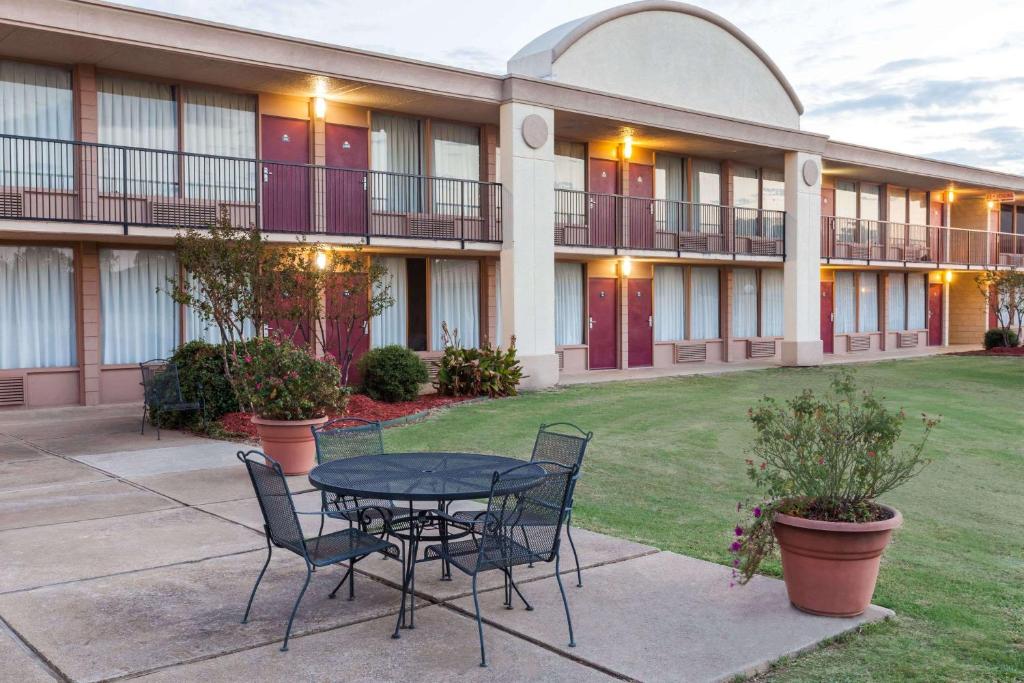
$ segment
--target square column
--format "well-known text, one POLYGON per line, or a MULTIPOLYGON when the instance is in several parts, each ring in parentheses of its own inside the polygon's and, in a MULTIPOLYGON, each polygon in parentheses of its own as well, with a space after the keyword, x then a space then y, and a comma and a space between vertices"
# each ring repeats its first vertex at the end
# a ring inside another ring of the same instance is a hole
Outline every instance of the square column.
POLYGON ((501 345, 506 347, 512 334, 516 336, 519 357, 524 369, 523 389, 534 389, 552 386, 558 381, 558 360, 555 352, 554 319, 554 192, 553 109, 509 101, 500 107, 500 178, 503 184, 503 240, 501 252, 502 336, 501 345))
POLYGON ((785 203, 786 209, 784 283, 784 339, 782 343, 782 363, 788 366, 810 366, 820 364, 823 356, 820 325, 821 185, 821 156, 802 152, 787 152, 785 156, 785 203))

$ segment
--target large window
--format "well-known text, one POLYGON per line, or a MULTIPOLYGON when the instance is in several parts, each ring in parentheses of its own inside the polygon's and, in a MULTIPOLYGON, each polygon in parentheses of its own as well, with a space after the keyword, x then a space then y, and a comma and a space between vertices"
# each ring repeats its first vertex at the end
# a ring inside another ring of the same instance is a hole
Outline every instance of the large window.
POLYGON ((857 302, 854 273, 844 271, 835 273, 834 286, 834 330, 836 334, 847 334, 857 332, 856 324, 857 314, 856 310, 857 302))
POLYGON ((758 281, 756 269, 733 269, 732 308, 732 336, 737 337, 756 337, 758 333, 758 281))
POLYGON ((655 160, 654 178, 655 186, 655 199, 664 200, 655 203, 655 214, 656 230, 663 232, 678 233, 684 212, 682 207, 676 203, 684 200, 686 183, 685 172, 685 160, 676 155, 658 153, 655 160))
POLYGON ((907 195, 907 190, 901 189, 889 188, 887 221, 891 223, 908 223, 907 214, 908 210, 907 195))
POLYGON ((912 274, 907 275, 907 296, 908 308, 907 323, 908 329, 917 330, 926 328, 926 318, 927 274, 912 274))
POLYGON ((374 212, 405 212, 418 211, 420 203, 420 179, 413 177, 422 173, 422 144, 420 123, 417 119, 389 114, 373 113, 371 121, 371 170, 388 173, 374 174, 372 192, 374 212))
POLYGON ((782 269, 768 269, 761 271, 761 308, 762 326, 761 335, 767 337, 781 337, 784 333, 784 278, 782 269))
POLYGON ((157 195, 172 196, 177 194, 178 180, 178 164, 175 152, 178 147, 177 105, 173 86, 165 84, 101 75, 97 80, 98 122, 99 142, 106 144, 137 148, 132 150, 102 149, 99 160, 100 186, 101 192, 149 196, 157 195))
POLYGON ((736 235, 750 237, 756 235, 758 223, 759 191, 758 169, 752 167, 740 166, 734 166, 731 173, 732 191, 732 204, 736 207, 734 225, 736 235))
POLYGON ((479 215, 479 186, 474 182, 458 182, 463 181, 480 181, 480 156, 479 129, 473 126, 435 121, 431 126, 432 146, 433 175, 441 179, 432 182, 434 210, 438 213, 459 215, 463 213, 474 216, 479 215))
POLYGON ((686 283, 684 266, 655 265, 654 270, 654 329, 655 341, 663 342, 681 340, 685 338, 686 307, 686 283))
MULTIPOLYGON (((25 63, 0 60, 0 134, 57 140, 70 140, 74 139, 73 104, 70 72, 64 69, 25 63)), ((72 146, 57 142, 14 140, 3 138, 0 142, 0 182, 4 187, 26 187, 57 190, 73 190, 74 150, 72 146)))
POLYGON ((480 311, 479 286, 479 262, 475 260, 457 259, 432 259, 430 275, 431 287, 431 345, 434 350, 442 350, 444 346, 442 335, 442 323, 446 323, 451 335, 457 334, 459 344, 466 348, 479 346, 480 311))
POLYGON ((879 185, 874 184, 860 183, 859 203, 861 223, 858 241, 873 244, 879 243, 879 226, 877 222, 880 218, 881 212, 881 189, 879 185))
POLYGON ((915 225, 927 225, 928 221, 928 200, 927 193, 923 191, 916 191, 912 190, 909 192, 908 213, 908 222, 915 225))
POLYGON ((555 189, 583 191, 586 186, 586 145, 581 143, 556 140, 554 144, 555 162, 554 166, 555 180, 555 189))
POLYGON ((387 286, 394 303, 371 321, 371 345, 375 348, 390 345, 408 346, 408 282, 406 261, 403 257, 375 256, 373 258, 387 269, 388 274, 381 283, 375 286, 375 294, 387 286))
MULTIPOLYGON (((252 96, 211 90, 189 88, 184 91, 184 151, 195 154, 246 159, 256 159, 256 98, 252 96)), ((255 162, 239 161, 224 159, 211 159, 205 156, 189 157, 185 161, 185 196, 202 199, 251 203, 255 203, 255 162)))
POLYGON ((886 326, 888 331, 898 331, 907 329, 907 292, 905 275, 897 274, 887 274, 886 326))
POLYGON ((770 169, 763 169, 762 174, 762 201, 761 208, 765 210, 778 213, 767 214, 762 216, 762 231, 765 237, 777 240, 783 240, 785 229, 785 189, 784 172, 770 169))
POLYGON ((173 251, 153 250, 100 249, 100 300, 102 327, 102 364, 133 364, 152 359, 168 357, 179 343, 178 306, 165 291, 170 279, 177 277, 177 261, 173 251))
POLYGON ((878 277, 876 273, 860 273, 858 277, 858 302, 858 333, 876 332, 879 330, 878 311, 878 277))
POLYGON ((76 365, 76 335, 73 254, 71 249, 39 246, 0 246, 0 369, 59 367, 76 365))
POLYGON ((578 263, 566 263, 556 262, 554 275, 555 317, 555 346, 576 345, 583 343, 583 265, 578 263))
POLYGON ((691 284, 690 317, 690 331, 689 338, 697 340, 706 339, 715 339, 720 337, 719 312, 720 307, 719 290, 719 272, 717 268, 699 267, 690 268, 691 284))

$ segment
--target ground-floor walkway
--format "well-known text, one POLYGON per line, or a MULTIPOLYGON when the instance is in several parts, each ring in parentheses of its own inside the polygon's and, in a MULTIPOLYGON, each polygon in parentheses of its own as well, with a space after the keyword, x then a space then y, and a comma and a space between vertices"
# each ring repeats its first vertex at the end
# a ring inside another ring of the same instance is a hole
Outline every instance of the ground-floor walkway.
MULTIPOLYGON (((730 569, 627 540, 581 530, 574 533, 583 566, 583 588, 566 576, 578 647, 569 649, 562 607, 550 563, 519 571, 520 587, 537 609, 503 609, 501 580, 482 578, 482 605, 491 668, 480 669, 469 580, 459 574, 443 583, 432 565, 419 571, 416 628, 397 640, 390 638, 399 604, 399 564, 374 557, 359 565, 355 601, 325 599, 340 573, 332 567, 317 572, 299 611, 289 652, 279 652, 287 617, 305 574, 300 558, 278 551, 255 600, 250 624, 239 624, 249 591, 266 555, 261 516, 245 471, 233 455, 241 446, 165 431, 160 442, 151 431, 139 436, 138 406, 2 411, 0 420, 0 679, 15 681, 103 681, 137 677, 165 681, 498 680, 588 680, 711 681, 754 672, 774 661, 891 613, 877 606, 858 619, 830 619, 807 615, 790 607, 781 581, 760 577, 744 588, 729 588, 730 569)), ((289 478, 299 509, 318 510, 321 499, 303 476, 289 478)))

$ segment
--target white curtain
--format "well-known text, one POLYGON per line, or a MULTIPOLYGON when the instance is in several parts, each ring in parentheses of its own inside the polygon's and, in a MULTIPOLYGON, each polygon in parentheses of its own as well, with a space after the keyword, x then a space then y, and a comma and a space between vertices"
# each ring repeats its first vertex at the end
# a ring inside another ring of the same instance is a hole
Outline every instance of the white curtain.
POLYGON ((719 273, 716 268, 696 267, 691 269, 691 296, 690 333, 689 338, 694 340, 719 338, 720 334, 719 317, 719 273))
POLYGON ((858 332, 873 332, 878 331, 878 279, 876 273, 859 273, 859 311, 858 332))
POLYGON ((732 332, 732 336, 740 338, 757 337, 758 312, 757 271, 753 269, 733 269, 732 332))
MULTIPOLYGON (((70 72, 66 69, 25 63, 0 60, 0 134, 42 138, 50 140, 69 140, 74 139, 73 102, 70 72)), ((73 186, 73 147, 59 142, 14 140, 2 139, 0 143, 0 185, 7 187, 27 187, 58 190, 71 190, 73 186)))
POLYGON ((854 273, 845 271, 835 273, 834 290, 834 313, 835 319, 834 330, 836 334, 847 334, 856 332, 856 293, 854 285, 854 273))
POLYGON ((454 335, 457 330, 460 345, 467 348, 479 346, 479 261, 460 259, 433 259, 431 263, 431 349, 440 351, 444 348, 442 340, 442 322, 446 322, 450 332, 454 335))
POLYGON ((178 344, 178 306, 164 290, 170 286, 169 279, 177 276, 177 264, 174 252, 157 250, 100 249, 100 272, 102 363, 106 365, 137 363, 156 358, 167 358, 178 344))
POLYGON ((0 246, 0 369, 56 367, 72 366, 76 364, 76 334, 73 254, 71 249, 36 246, 0 246))
POLYGON ((255 203, 256 173, 255 161, 240 161, 235 159, 256 159, 256 98, 250 95, 189 88, 184 91, 184 152, 234 158, 230 159, 215 159, 202 156, 185 157, 185 191, 187 197, 245 203, 255 203))
POLYGON ((903 274, 887 274, 888 285, 887 308, 887 330, 894 331, 907 329, 906 305, 907 301, 906 285, 903 274))
POLYGON ((586 146, 582 143, 562 141, 556 140, 554 144, 554 156, 555 189, 584 191, 586 186, 586 146))
POLYGON ((178 149, 177 105, 172 85, 107 76, 98 76, 97 83, 99 142, 106 144, 137 148, 132 150, 104 149, 100 154, 101 191, 107 193, 121 193, 125 188, 130 195, 155 196, 172 196, 177 192, 177 157, 172 152, 178 149))
MULTIPOLYGON (((203 340, 211 344, 221 344, 222 336, 220 330, 215 323, 208 321, 201 317, 197 309, 190 307, 186 307, 184 316, 185 322, 185 341, 203 340)), ((207 298, 201 291, 200 285, 193 275, 189 274, 188 279, 191 292, 206 300, 207 298)), ((242 334, 244 339, 255 337, 255 326, 251 320, 245 320, 243 324, 242 334)))
POLYGON ((926 328, 926 308, 927 276, 923 274, 909 274, 907 299, 908 303, 908 312, 907 329, 918 330, 926 328))
POLYGON ((766 211, 780 213, 767 213, 762 215, 762 234, 771 239, 780 240, 784 238, 785 222, 785 181, 783 172, 769 169, 762 169, 762 201, 761 208, 766 211))
POLYGON ((556 262, 554 278, 555 288, 555 346, 583 344, 583 264, 556 262))
POLYGON ((685 339, 686 302, 685 281, 685 269, 681 266, 669 266, 655 265, 654 270, 654 332, 656 341, 673 341, 685 339))
POLYGON ((678 233, 684 208, 675 202, 682 202, 685 198, 684 192, 685 184, 685 161, 677 155, 658 153, 655 159, 655 199, 666 200, 655 203, 655 215, 656 227, 658 231, 678 233))
POLYGON ((784 333, 784 274, 782 269, 767 269, 761 271, 761 298, 762 326, 761 335, 767 337, 781 337, 784 333))
POLYGON ((691 231, 709 234, 715 234, 721 232, 721 213, 717 207, 721 202, 721 165, 718 161, 693 160, 692 165, 694 178, 692 196, 695 203, 705 205, 694 207, 696 214, 693 220, 691 231))
POLYGON ((420 195, 420 179, 412 177, 421 173, 421 135, 419 121, 412 118, 386 114, 373 113, 371 120, 371 170, 387 173, 374 174, 371 192, 374 212, 402 212, 419 211, 420 195))
POLYGON ((479 187, 476 182, 462 182, 480 180, 480 159, 479 128, 461 124, 434 122, 431 127, 433 142, 433 174, 437 179, 431 181, 435 212, 445 214, 479 216, 479 187))
POLYGON ((371 320, 371 344, 373 348, 391 345, 408 346, 408 324, 407 319, 409 302, 406 264, 404 257, 375 256, 376 261, 385 266, 388 272, 388 277, 385 282, 375 287, 375 293, 380 291, 385 284, 389 284, 391 296, 395 303, 371 320))

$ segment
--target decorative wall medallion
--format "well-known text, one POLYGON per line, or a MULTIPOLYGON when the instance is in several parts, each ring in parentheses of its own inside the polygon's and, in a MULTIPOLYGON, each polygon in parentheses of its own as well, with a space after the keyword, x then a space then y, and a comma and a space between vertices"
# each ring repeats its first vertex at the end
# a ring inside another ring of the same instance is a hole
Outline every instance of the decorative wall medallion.
POLYGON ((536 114, 530 114, 523 120, 522 131, 522 135, 523 139, 530 148, 537 149, 544 145, 548 138, 548 126, 545 120, 540 116, 536 114))
POLYGON ((804 182, 807 186, 812 187, 818 182, 820 174, 820 170, 816 161, 812 159, 807 159, 802 166, 802 174, 804 182))

